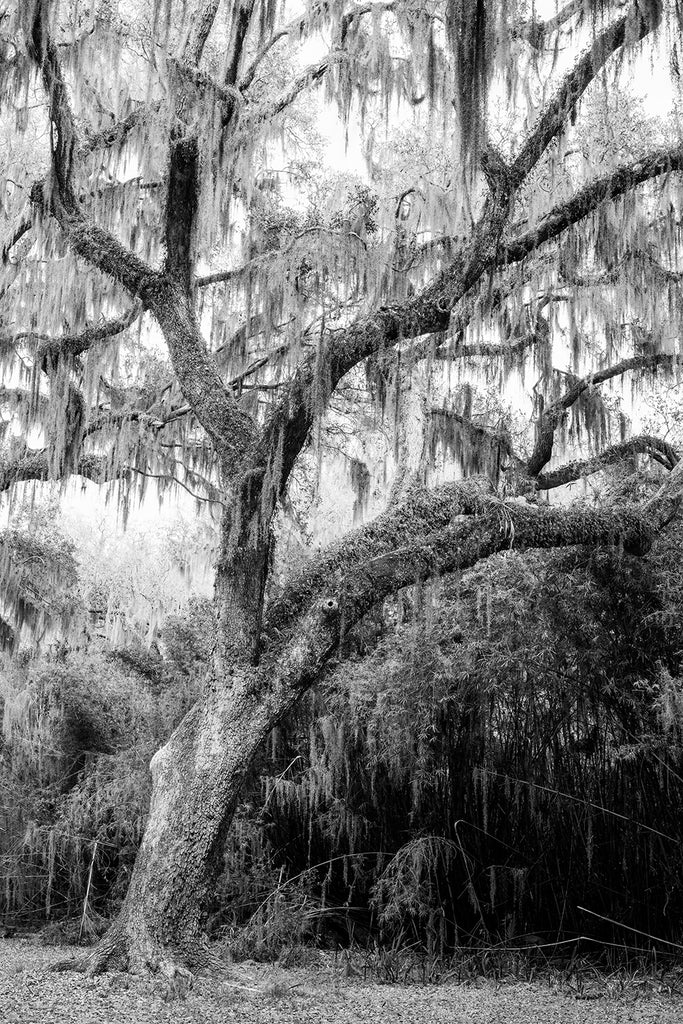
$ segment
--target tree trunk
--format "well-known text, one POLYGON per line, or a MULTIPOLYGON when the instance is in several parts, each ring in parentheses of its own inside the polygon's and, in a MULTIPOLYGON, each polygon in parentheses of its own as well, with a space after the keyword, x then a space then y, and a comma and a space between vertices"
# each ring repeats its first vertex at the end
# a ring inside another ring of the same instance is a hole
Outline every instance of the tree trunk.
POLYGON ((170 977, 208 967, 212 959, 203 930, 203 915, 220 868, 225 836, 235 810, 244 778, 268 732, 294 702, 296 694, 282 695, 279 700, 265 700, 255 692, 256 671, 240 671, 217 680, 213 673, 206 682, 203 697, 193 706, 167 742, 151 759, 152 792, 149 816, 128 891, 119 916, 91 955, 79 967, 95 973, 115 966, 136 972, 159 971, 170 977))

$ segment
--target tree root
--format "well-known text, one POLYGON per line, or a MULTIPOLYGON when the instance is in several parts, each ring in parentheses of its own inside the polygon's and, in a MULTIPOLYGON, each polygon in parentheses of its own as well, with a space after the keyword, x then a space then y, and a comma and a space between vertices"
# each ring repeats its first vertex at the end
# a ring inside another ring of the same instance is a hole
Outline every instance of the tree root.
POLYGON ((206 974, 216 977, 229 973, 229 965, 205 943, 193 941, 186 949, 163 947, 144 930, 133 936, 117 920, 96 946, 83 955, 60 961, 51 966, 50 970, 56 972, 72 971, 92 976, 112 971, 123 971, 138 975, 158 978, 162 984, 162 997, 166 1000, 183 999, 192 988, 197 974, 206 974))

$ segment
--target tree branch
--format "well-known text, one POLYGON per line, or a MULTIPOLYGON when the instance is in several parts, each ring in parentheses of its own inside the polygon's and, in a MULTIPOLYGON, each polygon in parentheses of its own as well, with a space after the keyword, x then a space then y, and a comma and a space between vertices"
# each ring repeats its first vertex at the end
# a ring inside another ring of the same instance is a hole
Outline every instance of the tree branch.
POLYGON ((555 431, 561 422, 566 412, 580 397, 588 389, 632 370, 653 370, 660 366, 671 366, 682 363, 681 357, 665 353, 657 353, 631 357, 574 381, 560 398, 545 408, 537 428, 537 433, 534 449, 527 463, 527 473, 535 478, 549 461, 552 455, 555 431))
MULTIPOLYGON (((155 271, 108 232, 85 221, 71 186, 71 167, 76 136, 72 114, 56 51, 47 31, 43 0, 37 4, 31 35, 31 53, 41 72, 47 96, 53 131, 52 155, 54 183, 49 208, 55 215, 72 249, 94 266, 120 282, 153 312, 163 332, 180 386, 197 417, 221 453, 225 470, 231 472, 242 462, 253 445, 256 430, 252 418, 239 408, 232 393, 225 387, 215 364, 206 351, 189 295, 191 244, 192 215, 182 208, 178 212, 178 225, 171 225, 167 215, 167 232, 171 241, 167 266, 171 276, 155 271)), ((175 152, 178 158, 175 168, 172 159, 169 205, 186 193, 196 168, 196 150, 186 153, 181 141, 175 152)))
POLYGON ((466 481, 444 485, 433 490, 422 488, 410 488, 401 501, 379 515, 376 519, 346 535, 343 540, 331 546, 289 581, 282 595, 270 605, 266 618, 267 630, 278 631, 294 620, 310 601, 311 597, 340 580, 352 569, 371 558, 403 548, 414 537, 448 527, 458 516, 475 514, 484 510, 487 498, 492 492, 491 482, 484 478, 471 478, 466 481))
POLYGON ((89 349, 97 342, 119 335, 134 323, 143 311, 142 303, 137 303, 118 317, 107 320, 102 320, 86 326, 80 333, 55 338, 37 335, 31 332, 26 332, 14 336, 14 340, 35 338, 41 340, 36 352, 36 361, 55 360, 63 356, 79 356, 89 349))
POLYGON ((541 49, 547 37, 557 31, 576 14, 584 10, 584 0, 571 0, 564 7, 559 10, 555 16, 545 21, 540 21, 533 18, 521 24, 513 30, 513 35, 528 42, 535 49, 541 49))
MULTIPOLYGON (((226 56, 227 57, 224 76, 226 85, 234 87, 237 82, 239 66, 242 58, 245 42, 255 7, 255 0, 240 0, 235 5, 226 56)), ((244 87, 240 85, 240 90, 244 87)))
MULTIPOLYGON (((306 17, 300 15, 284 26, 276 30, 270 38, 260 47, 252 61, 239 80, 238 87, 242 93, 249 88, 259 67, 274 45, 283 38, 291 34, 301 34, 306 26, 306 17)), ((350 26, 355 19, 375 11, 389 12, 396 8, 396 0, 385 0, 385 2, 377 2, 358 5, 341 18, 340 29, 340 44, 343 45, 350 26)), ((311 12, 314 17, 326 5, 321 3, 311 8, 311 12)))
POLYGON ((143 122, 145 116, 158 112, 161 106, 158 102, 150 105, 141 104, 124 118, 96 132, 86 132, 85 136, 78 149, 78 155, 82 157, 99 150, 109 148, 117 144, 122 145, 127 139, 131 132, 143 122))
POLYGON ((291 84, 280 96, 267 105, 254 108, 251 117, 246 116, 244 124, 240 124, 239 134, 240 138, 236 142, 237 146, 251 136, 260 126, 273 118, 290 106, 299 95, 309 86, 319 81, 333 64, 346 60, 348 56, 344 50, 331 52, 319 61, 308 66, 291 84))
POLYGON ((536 478, 535 485, 538 490, 546 490, 558 487, 600 471, 607 467, 639 454, 645 454, 670 471, 679 463, 679 457, 673 446, 658 438, 647 435, 638 435, 622 443, 610 447, 587 459, 568 463, 546 473, 540 473, 536 478))
POLYGON ((310 567, 311 579, 317 581, 308 591, 308 612, 302 616, 299 607, 280 624, 297 623, 291 633, 278 636, 277 625, 271 618, 282 606, 275 606, 265 620, 271 636, 277 640, 273 661, 267 658, 262 678, 263 691, 289 689, 297 693, 306 689, 319 675, 321 666, 337 651, 340 640, 371 608, 402 588, 430 578, 470 568, 478 562, 500 551, 551 548, 578 545, 620 545, 627 553, 642 556, 650 549, 654 537, 680 508, 683 492, 683 461, 674 470, 658 493, 645 504, 598 510, 579 506, 552 508, 489 500, 488 509, 475 517, 460 517, 455 523, 431 533, 421 534, 412 543, 392 551, 379 535, 377 554, 364 549, 359 558, 350 537, 348 557, 344 558, 342 543, 338 557, 349 569, 341 580, 329 575, 322 597, 319 587, 319 561, 310 567))
MULTIPOLYGON (((496 230, 481 221, 475 232, 472 241, 457 255, 447 270, 418 296, 402 303, 381 308, 359 318, 347 328, 328 334, 323 351, 311 355, 301 364, 281 401, 276 407, 264 431, 264 442, 274 451, 281 442, 284 450, 283 485, 297 456, 304 443, 313 419, 309 397, 313 390, 321 361, 326 364, 329 393, 349 370, 369 355, 394 345, 398 341, 423 334, 443 332, 448 328, 451 310, 470 290, 488 269, 521 260, 539 246, 589 214, 608 198, 615 198, 645 181, 671 170, 683 168, 683 147, 657 151, 586 186, 567 202, 558 206, 538 225, 516 240, 499 243, 496 230)), ((267 460, 262 448, 260 458, 267 460)))
POLYGON ((181 52, 181 59, 191 64, 198 65, 201 59, 203 51, 214 23, 220 4, 220 0, 204 0, 199 10, 191 10, 191 21, 190 28, 181 52))
MULTIPOLYGON (((47 449, 26 452, 17 458, 4 458, 0 460, 0 492, 4 492, 16 483, 30 481, 42 482, 50 479, 51 468, 49 454, 47 449)), ((81 456, 71 472, 98 483, 112 479, 109 460, 102 456, 93 454, 81 456)))
POLYGON ((544 110, 534 130, 509 169, 509 179, 511 191, 516 191, 536 165, 541 156, 553 139, 560 134, 582 95, 612 54, 626 44, 632 44, 642 39, 657 27, 661 20, 661 6, 657 4, 642 4, 636 1, 630 5, 627 13, 606 29, 593 42, 590 48, 566 76, 557 93, 544 110))
POLYGON ((498 256, 498 266, 520 261, 546 242, 554 238, 596 210, 603 202, 617 198, 647 181, 666 173, 683 170, 683 147, 679 146, 659 149, 586 185, 570 199, 556 206, 534 227, 516 239, 502 242, 498 256))

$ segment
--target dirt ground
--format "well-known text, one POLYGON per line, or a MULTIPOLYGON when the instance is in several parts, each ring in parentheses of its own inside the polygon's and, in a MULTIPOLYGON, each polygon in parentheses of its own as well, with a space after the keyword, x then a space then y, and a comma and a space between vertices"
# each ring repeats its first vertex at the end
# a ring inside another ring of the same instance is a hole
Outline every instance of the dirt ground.
POLYGON ((74 956, 73 948, 41 947, 24 938, 0 941, 0 1024, 143 1024, 172 1021, 176 1024, 226 1024, 233 1021, 247 1024, 383 1024, 398 1022, 417 1024, 559 1024, 681 1024, 683 1020, 683 996, 656 982, 633 979, 630 983, 604 979, 578 989, 546 981, 532 983, 479 981, 471 984, 446 983, 439 986, 381 984, 347 976, 342 964, 321 956, 319 965, 304 969, 285 969, 251 962, 233 966, 222 980, 199 978, 184 1000, 176 999, 161 980, 139 978, 117 973, 91 978, 71 972, 51 973, 48 965, 74 956))

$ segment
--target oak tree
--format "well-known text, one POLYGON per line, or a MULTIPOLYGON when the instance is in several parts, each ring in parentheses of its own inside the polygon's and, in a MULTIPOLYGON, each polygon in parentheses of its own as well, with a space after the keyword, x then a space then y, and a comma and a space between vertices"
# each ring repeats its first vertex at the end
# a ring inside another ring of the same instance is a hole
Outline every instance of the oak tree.
POLYGON ((638 130, 636 101, 619 103, 628 69, 670 62, 676 92, 680 35, 677 5, 653 0, 572 0, 543 19, 523 0, 380 0, 277 5, 269 0, 101 0, 13 0, 0 13, 4 206, 1 287, 4 434, 0 486, 80 476, 132 498, 147 479, 201 493, 220 517, 211 662, 199 699, 152 761, 153 794, 145 833, 122 911, 85 965, 96 971, 113 964, 182 974, 210 963, 202 916, 243 780, 266 735, 343 652, 343 638, 366 614, 405 587, 467 568, 496 552, 577 545, 618 545, 627 557, 645 556, 654 535, 676 515, 683 493, 679 455, 667 441, 649 434, 610 431, 616 414, 600 391, 608 382, 674 373, 678 365, 681 140, 674 118, 638 130), (323 446, 336 402, 362 383, 395 432, 395 472, 384 509, 272 586, 275 529, 298 468, 323 446), (637 503, 539 501, 564 485, 639 456, 661 467, 661 486, 637 503), (332 110, 365 142, 369 171, 332 187, 315 174, 314 113, 323 84, 323 114, 332 110), (534 376, 533 438, 477 397, 487 382, 490 396, 523 374, 534 376), (445 452, 454 452, 465 476, 437 475, 445 452), (274 154, 287 163, 289 202, 274 154), (169 361, 152 354, 162 338, 169 361))

